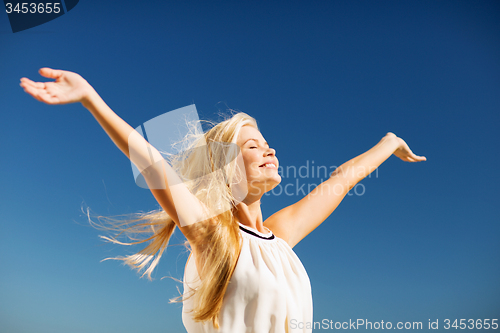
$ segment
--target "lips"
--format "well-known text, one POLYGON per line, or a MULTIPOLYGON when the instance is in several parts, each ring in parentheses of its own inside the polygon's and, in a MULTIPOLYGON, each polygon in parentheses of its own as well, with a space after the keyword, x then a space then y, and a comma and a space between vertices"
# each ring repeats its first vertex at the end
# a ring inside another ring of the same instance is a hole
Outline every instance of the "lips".
POLYGON ((259 166, 260 167, 268 168, 272 168, 276 169, 277 167, 277 163, 269 161, 270 162, 267 162, 259 166))

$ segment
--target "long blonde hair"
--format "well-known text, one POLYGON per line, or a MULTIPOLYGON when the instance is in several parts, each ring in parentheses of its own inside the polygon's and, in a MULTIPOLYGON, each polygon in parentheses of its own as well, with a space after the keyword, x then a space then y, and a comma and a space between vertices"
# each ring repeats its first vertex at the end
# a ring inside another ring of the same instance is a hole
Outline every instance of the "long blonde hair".
MULTIPOLYGON (((199 259, 203 266, 199 267, 200 285, 188 295, 184 295, 171 300, 171 302, 179 302, 188 297, 194 297, 193 321, 212 321, 214 327, 219 328, 219 313, 222 306, 224 295, 236 265, 241 247, 241 237, 234 213, 236 199, 230 185, 241 181, 241 173, 237 166, 236 159, 239 150, 236 143, 240 129, 247 124, 258 129, 256 119, 240 111, 218 124, 210 123, 214 126, 205 133, 197 133, 195 129, 184 141, 191 142, 184 152, 175 156, 169 161, 172 167, 190 190, 212 212, 217 212, 214 217, 194 225, 195 232, 199 233, 200 244, 189 244, 203 250, 199 259)), ((135 214, 135 218, 124 220, 98 216, 99 226, 117 233, 113 236, 100 236, 110 242, 125 245, 148 243, 146 247, 136 254, 108 259, 123 260, 126 264, 140 272, 149 279, 167 246, 176 226, 173 220, 162 208, 152 212, 135 214), (131 241, 125 242, 117 240, 118 236, 126 236, 131 241)), ((193 130, 200 126, 191 126, 193 130)))

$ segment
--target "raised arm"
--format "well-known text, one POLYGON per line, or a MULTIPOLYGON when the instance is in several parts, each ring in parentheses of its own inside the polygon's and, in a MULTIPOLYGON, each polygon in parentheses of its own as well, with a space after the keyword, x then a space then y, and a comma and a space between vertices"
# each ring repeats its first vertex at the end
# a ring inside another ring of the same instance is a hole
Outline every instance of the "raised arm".
POLYGON ((21 79, 21 85, 25 91, 38 100, 48 104, 65 104, 79 102, 88 109, 119 149, 136 165, 143 175, 157 201, 173 220, 188 239, 192 238, 187 227, 203 219, 204 211, 202 203, 195 197, 179 179, 174 171, 157 150, 151 145, 134 129, 110 109, 89 83, 79 75, 73 72, 43 68, 39 71, 42 76, 55 79, 55 82, 34 82, 26 78, 21 79))
POLYGON ((265 224, 279 236, 287 241, 290 246, 294 246, 323 222, 337 207, 350 190, 359 182, 375 170, 387 159, 393 154, 404 161, 411 162, 425 161, 426 157, 414 155, 404 140, 392 133, 388 133, 374 147, 362 154, 346 162, 340 166, 331 174, 330 178, 322 183, 302 199, 296 203, 277 212, 266 220, 265 224))

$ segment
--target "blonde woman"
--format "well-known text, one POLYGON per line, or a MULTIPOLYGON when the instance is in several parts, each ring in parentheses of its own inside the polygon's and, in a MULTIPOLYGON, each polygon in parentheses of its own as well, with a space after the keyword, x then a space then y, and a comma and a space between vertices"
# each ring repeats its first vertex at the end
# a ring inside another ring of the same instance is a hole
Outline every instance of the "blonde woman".
MULTIPOLYGON (((55 82, 34 82, 26 78, 20 80, 24 90, 38 100, 50 104, 63 104, 80 102, 95 118, 120 150, 137 166, 162 209, 139 217, 134 225, 116 223, 118 230, 131 233, 144 232, 151 233, 142 241, 148 245, 139 253, 122 258, 126 263, 150 276, 176 227, 184 234, 191 250, 184 274, 183 321, 188 333, 211 332, 239 333, 244 332, 312 332, 308 323, 313 322, 311 288, 307 273, 292 248, 317 227, 332 213, 352 187, 369 174, 393 154, 407 162, 425 161, 426 157, 414 155, 404 140, 389 132, 370 150, 348 161, 335 170, 328 179, 299 201, 278 211, 264 221, 260 205, 262 196, 280 183, 276 153, 266 142, 254 119, 245 113, 238 113, 199 135, 189 148, 206 148, 191 149, 167 162, 160 153, 130 126, 110 109, 85 79, 73 72, 43 68, 39 72, 44 77, 55 79, 55 82)), ((115 238, 107 238, 118 243, 115 238)))

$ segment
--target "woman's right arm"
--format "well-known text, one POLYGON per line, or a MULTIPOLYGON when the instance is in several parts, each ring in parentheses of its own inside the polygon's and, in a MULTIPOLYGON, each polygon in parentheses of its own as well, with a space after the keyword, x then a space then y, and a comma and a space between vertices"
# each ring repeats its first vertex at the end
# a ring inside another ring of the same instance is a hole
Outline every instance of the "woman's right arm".
POLYGON ((88 109, 116 145, 140 170, 153 194, 158 202, 189 240, 194 240, 190 232, 189 226, 204 219, 203 205, 180 180, 174 171, 157 150, 151 145, 133 128, 116 114, 103 100, 88 82, 79 75, 71 72, 46 68, 41 68, 40 75, 57 80, 53 82, 34 82, 26 78, 21 78, 21 86, 31 95, 38 100, 50 104, 65 104, 79 102, 88 109))

